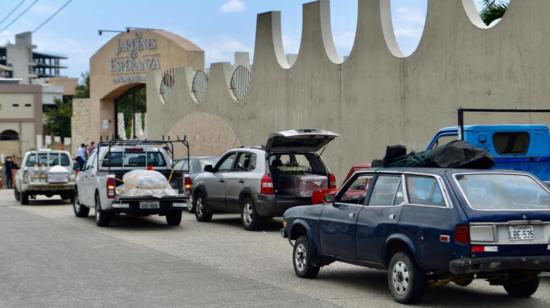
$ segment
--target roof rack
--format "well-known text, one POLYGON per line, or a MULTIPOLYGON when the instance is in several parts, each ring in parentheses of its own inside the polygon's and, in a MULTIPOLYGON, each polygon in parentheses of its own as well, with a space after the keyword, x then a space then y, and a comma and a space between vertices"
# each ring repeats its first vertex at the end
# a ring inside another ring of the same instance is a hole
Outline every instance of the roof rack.
MULTIPOLYGON (((99 153, 101 147, 107 147, 108 151, 106 155, 111 152, 111 148, 114 146, 131 146, 150 145, 163 146, 169 153, 172 158, 172 169, 175 165, 174 152, 174 145, 179 143, 185 146, 187 151, 187 157, 189 160, 190 154, 190 149, 188 140, 186 135, 184 135, 182 140, 178 135, 176 140, 172 140, 169 136, 166 140, 163 135, 162 140, 150 140, 146 139, 142 140, 138 139, 117 139, 105 140, 101 137, 99 142, 97 146, 97 151, 98 155, 96 155, 97 164, 99 167, 99 153)), ((110 163, 108 167, 108 171, 110 174, 110 163)))
POLYGON ((238 148, 249 148, 258 149, 265 150, 266 146, 265 148, 265 145, 257 145, 255 146, 241 146, 238 148))

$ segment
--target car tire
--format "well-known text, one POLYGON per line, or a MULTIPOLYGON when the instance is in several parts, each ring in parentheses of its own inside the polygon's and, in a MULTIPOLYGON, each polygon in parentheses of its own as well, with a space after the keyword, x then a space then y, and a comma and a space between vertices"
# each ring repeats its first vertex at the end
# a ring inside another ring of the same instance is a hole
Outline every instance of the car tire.
POLYGON ((202 193, 198 192, 195 196, 194 200, 195 212, 195 216, 197 221, 202 222, 207 222, 211 221, 213 214, 211 213, 206 200, 202 193))
POLYGON ((244 197, 241 202, 241 221, 242 225, 246 230, 251 231, 257 231, 262 224, 262 217, 258 213, 256 209, 255 203, 253 199, 249 197, 244 197))
POLYGON ((392 258, 388 266, 387 279, 388 286, 395 301, 404 304, 415 304, 420 302, 424 294, 426 283, 426 279, 425 275, 414 262, 408 254, 401 252, 397 252, 392 258))
POLYGON ((89 215, 90 208, 87 207, 80 204, 80 202, 77 189, 75 191, 73 199, 73 209, 75 216, 81 218, 90 216, 89 215))
POLYGON ((182 211, 178 211, 174 212, 171 212, 166 215, 166 220, 168 225, 171 226, 179 226, 181 222, 182 218, 182 211))
POLYGON ((471 279, 467 278, 469 279, 458 280, 454 281, 455 284, 462 287, 466 287, 470 285, 473 281, 473 279, 471 279))
POLYGON ((296 275, 301 278, 313 279, 317 276, 320 270, 320 267, 313 264, 315 251, 314 253, 313 248, 309 241, 308 237, 305 235, 301 235, 296 241, 294 245, 293 252, 293 265, 296 275))
POLYGON ((21 201, 20 200, 20 195, 19 191, 15 188, 14 189, 14 197, 17 202, 21 201))
POLYGON ((521 280, 508 283, 505 283, 503 286, 506 291, 510 296, 518 298, 527 298, 533 295, 537 290, 539 285, 540 279, 539 277, 533 277, 526 280, 521 280))
POLYGON ((29 203, 29 194, 24 192, 20 192, 20 201, 21 205, 28 205, 29 203))
POLYGON ((112 217, 111 213, 103 211, 101 208, 99 195, 96 192, 95 201, 95 216, 94 214, 96 225, 99 227, 108 227, 110 223, 112 217))

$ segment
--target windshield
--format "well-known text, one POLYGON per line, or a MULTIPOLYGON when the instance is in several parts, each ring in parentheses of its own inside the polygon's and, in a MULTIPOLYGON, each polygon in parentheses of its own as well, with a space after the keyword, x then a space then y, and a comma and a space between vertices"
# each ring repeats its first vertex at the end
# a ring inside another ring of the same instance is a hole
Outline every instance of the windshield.
POLYGON ((550 209, 550 193, 532 178, 526 175, 512 174, 474 174, 470 175, 456 175, 455 177, 463 192, 471 208, 479 210, 546 210, 550 209))
POLYGON ((66 167, 70 166, 70 159, 68 155, 64 153, 56 152, 51 153, 35 153, 29 154, 25 165, 26 167, 43 166, 50 167, 54 166, 59 165, 66 167))

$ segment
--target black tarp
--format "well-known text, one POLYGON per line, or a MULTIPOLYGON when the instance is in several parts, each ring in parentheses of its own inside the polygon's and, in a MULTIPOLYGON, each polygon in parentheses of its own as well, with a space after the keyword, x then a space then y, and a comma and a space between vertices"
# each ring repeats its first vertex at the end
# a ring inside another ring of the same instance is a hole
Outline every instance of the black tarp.
POLYGON ((373 167, 424 167, 447 168, 489 169, 493 167, 495 163, 493 158, 486 150, 475 147, 464 141, 454 141, 435 149, 414 153, 406 154, 406 149, 403 145, 393 146, 387 146, 386 155, 383 160, 379 160, 373 161, 373 167))

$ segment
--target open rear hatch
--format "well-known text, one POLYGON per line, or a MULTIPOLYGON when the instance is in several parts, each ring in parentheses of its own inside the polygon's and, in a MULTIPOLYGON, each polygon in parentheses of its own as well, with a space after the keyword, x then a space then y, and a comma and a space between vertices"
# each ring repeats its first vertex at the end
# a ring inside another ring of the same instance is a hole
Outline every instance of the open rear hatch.
POLYGON ((266 152, 271 153, 288 153, 292 152, 303 153, 308 153, 317 152, 326 146, 326 145, 339 136, 339 134, 321 129, 297 129, 295 130, 282 131, 271 135, 268 139, 266 145, 266 152))

